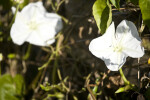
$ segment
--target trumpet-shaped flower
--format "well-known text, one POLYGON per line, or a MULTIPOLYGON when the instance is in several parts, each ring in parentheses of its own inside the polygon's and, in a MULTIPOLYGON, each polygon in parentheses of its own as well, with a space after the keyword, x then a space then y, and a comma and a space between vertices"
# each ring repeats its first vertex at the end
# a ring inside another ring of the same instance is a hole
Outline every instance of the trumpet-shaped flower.
POLYGON ((104 61, 108 69, 109 69, 112 71, 117 71, 123 66, 126 61, 126 58, 129 56, 133 58, 138 58, 143 56, 144 54, 144 49, 141 45, 141 40, 138 34, 137 30, 135 26, 131 21, 124 20, 117 26, 116 33, 115 31, 114 22, 109 26, 104 35, 92 40, 90 43, 89 48, 92 54, 101 59, 104 61))
MULTIPOLYGON (((10 33, 12 39, 14 43, 19 44, 17 45, 22 45, 25 41, 35 45, 42 46, 47 46, 55 42, 55 37, 56 33, 58 33, 62 28, 62 22, 61 17, 54 13, 50 13, 46 12, 45 7, 44 9, 43 5, 41 1, 35 3, 31 3, 24 7, 21 12, 17 12, 16 18, 14 24, 12 26, 10 33)), ((13 13, 15 9, 13 7, 13 13)))

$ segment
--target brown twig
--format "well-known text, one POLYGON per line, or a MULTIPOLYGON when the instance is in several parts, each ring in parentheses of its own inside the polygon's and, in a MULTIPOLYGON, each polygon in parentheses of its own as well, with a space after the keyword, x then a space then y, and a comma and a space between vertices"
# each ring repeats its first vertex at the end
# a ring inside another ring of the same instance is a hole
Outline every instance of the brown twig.
POLYGON ((86 85, 87 88, 90 93, 90 94, 92 98, 92 100, 96 100, 96 99, 91 89, 90 88, 89 84, 90 80, 88 78, 86 85))
POLYGON ((107 76, 110 72, 110 70, 108 70, 106 74, 105 72, 103 76, 101 79, 97 84, 98 86, 101 82, 102 87, 103 85, 103 81, 107 76))

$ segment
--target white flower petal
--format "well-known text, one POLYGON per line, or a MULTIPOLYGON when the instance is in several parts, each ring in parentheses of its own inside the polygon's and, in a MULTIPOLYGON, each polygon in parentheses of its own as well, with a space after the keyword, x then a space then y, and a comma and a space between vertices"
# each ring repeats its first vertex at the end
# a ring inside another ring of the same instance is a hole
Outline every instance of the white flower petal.
POLYGON ((43 12, 43 15, 46 11, 43 5, 42 1, 39 1, 35 3, 31 3, 26 6, 22 9, 22 13, 28 13, 28 10, 29 12, 31 8, 34 7, 39 9, 42 14, 43 12))
POLYGON ((46 24, 40 23, 41 25, 38 26, 38 30, 34 31, 26 41, 31 42, 29 43, 41 46, 48 46, 49 44, 47 43, 53 43, 54 42, 54 38, 56 33, 55 29, 52 27, 48 25, 50 24, 46 24), (50 42, 51 39, 52 42, 50 42))
POLYGON ((112 23, 108 28, 106 31, 106 33, 104 35, 92 40, 90 43, 89 48, 89 49, 93 55, 94 55, 99 58, 104 59, 108 57, 106 56, 108 56, 112 53, 112 49, 111 44, 112 46, 112 40, 114 36, 115 30, 114 24, 112 21, 112 23))
POLYGON ((11 37, 14 43, 19 44, 17 45, 22 45, 25 41, 28 36, 29 36, 29 32, 28 27, 23 23, 25 23, 25 19, 23 17, 20 13, 19 11, 16 17, 15 23, 13 24, 11 29, 10 32, 11 37))
POLYGON ((47 13, 41 1, 40 1, 36 3, 31 3, 26 6, 22 9, 22 11, 17 13, 17 16, 11 30, 11 36, 13 40, 15 43, 20 45, 24 43, 26 41, 32 44, 42 46, 47 46, 55 42, 55 36, 62 28, 62 22, 61 17, 56 14, 52 13, 47 13))
POLYGON ((50 23, 51 25, 49 26, 55 27, 56 32, 58 32, 63 28, 63 24, 60 16, 54 13, 46 13, 45 17, 46 15, 46 19, 47 17, 50 21, 49 25, 50 23))
POLYGON ((124 20, 121 22, 120 23, 117 27, 115 36, 117 41, 120 42, 122 41, 125 36, 126 38, 126 36, 128 32, 129 31, 130 31, 128 24, 127 26, 127 22, 128 21, 124 20))
POLYGON ((38 21, 39 19, 39 18, 43 17, 46 12, 45 8, 43 6, 42 2, 40 1, 36 3, 31 3, 24 7, 21 12, 24 16, 25 17, 29 20, 31 20, 38 21))
POLYGON ((127 54, 129 56, 135 58, 142 57, 144 54, 144 49, 141 45, 141 40, 138 34, 137 30, 135 26, 132 22, 124 20, 124 21, 121 22, 118 26, 116 31, 116 35, 120 36, 120 42, 118 42, 122 45, 123 49, 123 52, 127 54))
POLYGON ((94 55, 97 57, 103 59, 108 69, 110 69, 112 71, 118 71, 123 65, 126 61, 126 58, 129 56, 135 58, 136 58, 140 57, 144 55, 144 49, 141 45, 141 40, 138 34, 137 30, 135 26, 132 22, 124 20, 117 26, 116 34, 115 32, 114 25, 112 25, 109 27, 104 35, 93 40, 91 42, 89 46, 89 49, 92 53, 94 55), (112 27, 114 28, 111 28, 112 27))
POLYGON ((27 39, 26 41, 30 43, 31 44, 33 44, 39 46, 47 46, 44 40, 40 35, 38 31, 32 31, 34 32, 30 33, 30 35, 27 39))
POLYGON ((53 43, 54 41, 55 43, 55 36, 57 33, 58 32, 59 32, 62 27, 62 23, 61 19, 60 19, 53 17, 49 18, 51 17, 44 17, 40 20, 39 20, 37 24, 38 24, 37 29, 36 28, 35 32, 33 32, 27 40, 29 42, 32 44, 43 46, 47 46, 53 43), (59 29, 58 29, 55 27, 59 27, 59 29), (39 35, 37 36, 34 35, 39 35), (33 38, 35 39, 34 41, 33 38), (33 37, 37 37, 35 38, 33 37))
POLYGON ((103 59, 108 69, 110 69, 112 71, 118 71, 123 65, 126 61, 126 56, 127 58, 126 54, 125 54, 121 52, 114 52, 110 55, 109 55, 108 59, 103 59))

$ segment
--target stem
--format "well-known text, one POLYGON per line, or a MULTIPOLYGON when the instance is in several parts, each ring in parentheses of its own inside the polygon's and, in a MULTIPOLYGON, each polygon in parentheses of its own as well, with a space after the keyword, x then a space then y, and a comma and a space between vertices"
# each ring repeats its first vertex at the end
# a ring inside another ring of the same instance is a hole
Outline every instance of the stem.
POLYGON ((87 78, 86 86, 89 92, 88 99, 88 100, 92 100, 90 99, 95 100, 96 100, 95 96, 91 90, 89 84, 90 80, 88 79, 87 78))
POLYGON ((28 46, 25 56, 23 56, 23 59, 26 60, 29 58, 31 50, 32 45, 30 44, 28 44, 28 46))
POLYGON ((61 47, 61 45, 63 38, 63 36, 60 32, 60 36, 58 38, 56 46, 55 56, 56 58, 54 63, 54 67, 52 73, 52 83, 55 84, 56 80, 56 75, 58 64, 59 55, 59 51, 61 47))
POLYGON ((70 91, 68 87, 67 87, 62 79, 61 74, 59 69, 57 69, 58 76, 60 81, 61 81, 62 85, 66 90, 68 93, 70 91))
POLYGON ((122 72, 122 68, 121 67, 119 71, 121 76, 123 80, 126 85, 129 85, 130 83, 126 78, 124 75, 123 70, 122 72))
POLYGON ((51 4, 52 9, 56 12, 56 9, 54 5, 52 0, 49 0, 51 4))
POLYGON ((98 88, 99 83, 98 85, 98 83, 100 78, 97 78, 95 84, 95 85, 92 91, 94 92, 92 93, 96 96, 94 97, 98 96, 96 95, 98 88))
POLYGON ((47 62, 37 69, 40 70, 48 66, 53 58, 54 57, 54 53, 49 57, 48 62, 47 62))
POLYGON ((18 4, 16 8, 16 10, 13 18, 11 22, 8 27, 9 29, 11 27, 14 22, 15 19, 18 11, 19 7, 20 4, 18 4))
POLYGON ((54 63, 54 67, 52 73, 52 83, 55 84, 56 80, 56 73, 58 64, 57 59, 58 61, 58 57, 57 55, 54 63))

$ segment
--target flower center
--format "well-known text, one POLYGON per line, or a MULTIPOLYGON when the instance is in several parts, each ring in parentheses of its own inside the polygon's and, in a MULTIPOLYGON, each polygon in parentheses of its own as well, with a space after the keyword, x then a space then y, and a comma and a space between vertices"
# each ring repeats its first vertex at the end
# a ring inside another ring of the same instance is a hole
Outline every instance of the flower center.
POLYGON ((122 47, 117 45, 117 47, 116 45, 113 49, 114 52, 121 52, 122 51, 122 47))
POLYGON ((38 26, 38 25, 35 21, 31 21, 27 24, 31 30, 36 30, 38 26))

